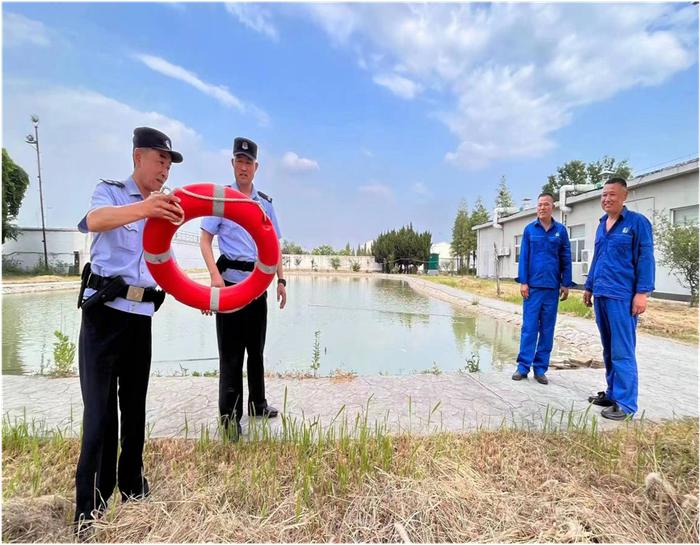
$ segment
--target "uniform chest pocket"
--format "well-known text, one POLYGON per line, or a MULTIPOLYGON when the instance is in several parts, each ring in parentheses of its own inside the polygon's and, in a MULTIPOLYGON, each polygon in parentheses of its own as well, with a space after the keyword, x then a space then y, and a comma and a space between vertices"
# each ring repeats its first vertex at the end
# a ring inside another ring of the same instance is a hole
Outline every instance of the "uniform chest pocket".
POLYGON ((554 237, 548 237, 548 249, 551 251, 557 252, 561 243, 561 238, 556 236, 552 236, 554 237))
POLYGON ((140 233, 136 224, 132 223, 117 228, 116 237, 116 245, 122 248, 131 250, 137 248, 139 244, 139 239, 140 233))
POLYGON ((539 254, 546 252, 547 248, 547 241, 546 237, 542 236, 531 236, 531 246, 534 253, 539 254))
POLYGON ((632 236, 628 235, 612 235, 609 241, 610 251, 621 257, 631 256, 632 248, 632 236))

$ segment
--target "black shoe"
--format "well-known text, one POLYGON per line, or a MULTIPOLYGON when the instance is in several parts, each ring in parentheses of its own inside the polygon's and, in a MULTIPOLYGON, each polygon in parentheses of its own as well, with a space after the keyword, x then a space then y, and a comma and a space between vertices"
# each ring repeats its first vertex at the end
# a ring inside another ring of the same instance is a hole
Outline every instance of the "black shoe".
POLYGON ((602 392, 598 392, 596 396, 592 396, 588 397, 588 402, 598 406, 609 407, 615 403, 607 397, 605 391, 600 391, 602 392))
POLYGON ((132 500, 142 500, 146 498, 150 495, 150 487, 148 482, 146 478, 143 478, 143 482, 141 490, 120 490, 122 502, 126 502, 132 500))
POLYGON ((519 381, 527 378, 527 375, 526 374, 522 374, 518 371, 516 370, 513 374, 511 378, 515 381, 519 381))
POLYGON ((255 408, 252 404, 251 406, 250 404, 248 412, 249 416, 260 417, 274 418, 278 416, 278 410, 272 406, 266 405, 259 409, 255 408))
POLYGON ((546 385, 549 383, 548 379, 545 374, 541 374, 543 375, 535 375, 535 377, 534 377, 537 382, 541 384, 546 385))
POLYGON ((625 420, 632 419, 633 414, 629 413, 625 413, 617 404, 618 403, 613 403, 612 405, 606 408, 601 411, 601 416, 607 419, 619 421, 625 420))

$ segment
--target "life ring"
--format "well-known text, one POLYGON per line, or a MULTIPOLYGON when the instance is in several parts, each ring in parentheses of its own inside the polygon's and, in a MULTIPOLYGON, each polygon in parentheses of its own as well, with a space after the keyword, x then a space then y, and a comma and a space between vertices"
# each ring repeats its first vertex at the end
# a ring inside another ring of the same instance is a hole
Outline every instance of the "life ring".
POLYGON ((182 303, 195 308, 220 312, 230 312, 242 308, 264 293, 274 277, 279 260, 279 244, 273 224, 260 204, 232 188, 210 183, 198 183, 174 189, 171 194, 180 198, 180 204, 184 213, 184 220, 178 224, 159 218, 148 218, 143 233, 144 256, 148 269, 161 288, 182 303), (226 218, 239 224, 251 235, 257 247, 258 259, 251 274, 243 281, 235 285, 222 288, 205 286, 191 279, 179 268, 171 251, 171 241, 179 226, 186 221, 203 216, 217 216, 226 218))

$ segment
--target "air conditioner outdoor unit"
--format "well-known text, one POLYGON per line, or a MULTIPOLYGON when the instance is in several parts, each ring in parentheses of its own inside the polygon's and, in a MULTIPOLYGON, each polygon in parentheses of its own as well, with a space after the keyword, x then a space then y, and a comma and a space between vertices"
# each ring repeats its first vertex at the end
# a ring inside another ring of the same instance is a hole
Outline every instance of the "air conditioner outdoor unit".
POLYGON ((581 251, 581 258, 582 262, 586 263, 586 265, 589 261, 589 251, 588 249, 584 249, 582 250, 581 251))
POLYGON ((582 270, 581 274, 584 275, 588 275, 588 273, 589 267, 588 262, 584 262, 580 265, 582 265, 581 270, 582 270))
POLYGON ((505 257, 510 255, 510 248, 508 247, 504 247, 506 248, 502 248, 498 249, 498 251, 497 255, 500 257, 505 257))

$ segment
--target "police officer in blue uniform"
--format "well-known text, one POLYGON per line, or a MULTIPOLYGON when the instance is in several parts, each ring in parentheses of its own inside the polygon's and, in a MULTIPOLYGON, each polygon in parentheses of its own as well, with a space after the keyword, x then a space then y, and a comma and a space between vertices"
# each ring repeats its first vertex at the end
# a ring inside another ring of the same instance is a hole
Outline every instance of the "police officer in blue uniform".
POLYGON ((630 418, 637 412, 638 380, 636 357, 636 329, 638 316, 646 311, 648 295, 654 290, 655 266, 652 226, 649 220, 641 214, 628 210, 624 205, 627 195, 627 184, 625 178, 613 177, 605 183, 601 196, 601 205, 606 214, 602 216, 596 234, 594 256, 590 267, 583 298, 587 306, 594 306, 597 326, 600 332, 606 371, 607 390, 589 398, 591 403, 605 407, 600 414, 604 417, 615 421, 630 418))
MULTIPOLYGON (((243 412, 243 390, 242 373, 244 356, 247 351, 248 412, 249 416, 276 417, 278 410, 269 405, 265 396, 264 371, 264 350, 267 320, 267 291, 245 307, 232 313, 216 313, 216 323, 220 365, 219 382, 219 409, 222 426, 230 439, 237 440, 241 432, 240 422, 243 412)), ((241 282, 253 271, 257 257, 256 245, 248 232, 235 222, 222 217, 206 217, 201 221, 200 247, 214 287, 223 287, 241 282), (218 236, 221 257, 215 262, 212 246, 214 236, 218 236)), ((235 180, 233 188, 260 203, 271 220, 278 238, 282 237, 277 220, 271 198, 256 188, 252 182, 258 168, 257 155, 257 145, 250 139, 238 137, 234 139, 232 164, 235 180)), ((286 305, 286 287, 280 253, 277 275, 276 295, 281 309, 286 305)))
POLYGON ((82 233, 92 232, 91 262, 84 267, 78 305, 83 309, 79 341, 79 375, 84 406, 81 448, 76 474, 76 496, 75 531, 82 537, 89 533, 91 524, 104 510, 117 483, 123 500, 143 498, 149 494, 149 485, 143 474, 142 456, 145 430, 145 406, 151 359, 151 317, 163 301, 165 293, 154 288, 156 284, 145 264, 141 235, 147 217, 154 217, 176 222, 182 218, 182 210, 177 203, 178 199, 159 192, 168 177, 171 163, 182 163, 182 154, 172 150, 171 141, 165 134, 152 128, 140 127, 133 132, 133 174, 123 181, 103 180, 97 185, 92 196, 90 209, 77 226, 82 233), (117 465, 117 442, 119 437, 118 404, 121 414, 121 451, 117 465))
POLYGON ((566 227, 552 218, 554 203, 553 194, 543 193, 538 197, 537 210, 537 219, 526 226, 522 238, 519 265, 519 281, 521 285, 521 294, 523 298, 523 319, 521 334, 520 350, 517 359, 518 366, 512 377, 513 381, 526 378, 532 366, 536 381, 541 384, 549 384, 545 373, 548 369, 552 347, 559 300, 566 301, 571 283, 571 249, 566 227))

